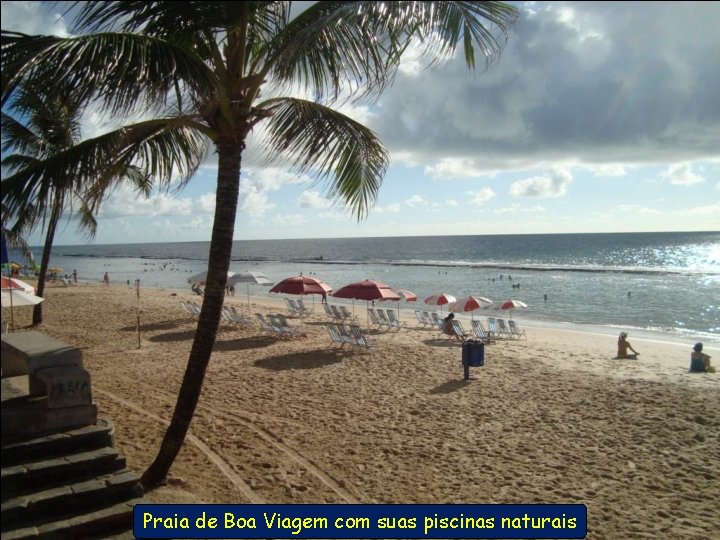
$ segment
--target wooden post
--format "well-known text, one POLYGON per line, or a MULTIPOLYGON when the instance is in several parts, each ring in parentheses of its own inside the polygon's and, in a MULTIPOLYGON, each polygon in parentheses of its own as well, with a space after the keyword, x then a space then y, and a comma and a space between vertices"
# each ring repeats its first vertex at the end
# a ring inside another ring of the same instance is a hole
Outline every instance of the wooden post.
POLYGON ((137 312, 137 331, 138 349, 141 348, 140 325, 140 280, 136 278, 135 284, 137 299, 136 314, 137 312))

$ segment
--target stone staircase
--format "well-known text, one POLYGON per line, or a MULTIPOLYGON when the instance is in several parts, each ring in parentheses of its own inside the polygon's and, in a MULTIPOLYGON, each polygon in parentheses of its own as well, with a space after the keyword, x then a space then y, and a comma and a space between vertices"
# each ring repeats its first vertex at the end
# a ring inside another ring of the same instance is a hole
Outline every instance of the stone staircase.
POLYGON ((13 439, 5 436, 2 441, 1 510, 0 526, 2 539, 48 538, 88 539, 114 536, 132 538, 132 514, 135 503, 150 502, 142 499, 142 489, 134 472, 127 469, 125 459, 115 450, 112 424, 108 419, 99 418, 96 425, 30 438, 13 439))
POLYGON ((28 539, 67 539, 132 538, 134 504, 146 503, 137 476, 127 468, 125 458, 119 455, 114 443, 114 428, 111 420, 97 417, 97 408, 92 401, 89 374, 83 369, 78 350, 36 332, 26 332, 2 337, 1 421, 0 536, 3 540, 28 539))

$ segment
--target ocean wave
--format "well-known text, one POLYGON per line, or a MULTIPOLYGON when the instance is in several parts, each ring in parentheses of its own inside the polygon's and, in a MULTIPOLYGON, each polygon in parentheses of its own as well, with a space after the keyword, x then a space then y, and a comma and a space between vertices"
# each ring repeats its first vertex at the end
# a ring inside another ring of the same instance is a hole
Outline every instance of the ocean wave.
POLYGON ((473 262, 463 261, 430 261, 408 260, 384 260, 380 259, 352 260, 302 259, 293 259, 274 261, 275 262, 288 262, 333 265, 377 265, 448 268, 467 268, 490 269, 518 271, 567 272, 609 273, 668 275, 672 274, 683 275, 699 275, 720 276, 720 270, 688 268, 658 268, 590 265, 562 265, 542 263, 473 262))
MULTIPOLYGON (((720 277, 720 269, 708 268, 656 268, 629 266, 536 263, 522 262, 517 263, 490 261, 485 262, 471 261, 418 260, 366 259, 329 259, 316 257, 310 258, 280 258, 244 256, 233 256, 231 262, 299 263, 306 264, 359 266, 366 265, 449 268, 492 269, 513 272, 523 271, 538 272, 574 272, 612 274, 667 275, 688 275, 720 277)), ((196 257, 174 254, 147 254, 130 256, 126 253, 58 253, 59 256, 70 258, 113 259, 124 258, 134 258, 144 260, 155 260, 207 261, 207 257, 196 257)))

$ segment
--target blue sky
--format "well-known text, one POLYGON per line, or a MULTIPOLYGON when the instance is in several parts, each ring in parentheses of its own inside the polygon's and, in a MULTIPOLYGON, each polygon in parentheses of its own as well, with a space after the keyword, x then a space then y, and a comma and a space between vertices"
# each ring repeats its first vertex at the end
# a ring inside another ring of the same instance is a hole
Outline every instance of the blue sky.
MULTIPOLYGON (((284 168, 259 168, 248 159, 241 181, 241 198, 235 230, 235 239, 253 239, 419 235, 720 230, 720 53, 720 2, 667 2, 516 2, 521 14, 498 63, 470 75, 460 61, 423 70, 411 55, 404 61, 395 83, 372 107, 357 107, 343 110, 375 130, 391 154, 391 164, 373 211, 360 223, 324 198, 324 186, 290 176, 284 168)), ((216 167, 211 156, 184 191, 139 199, 125 189, 114 192, 102 207, 95 244, 209 240, 213 217, 216 167)), ((33 33, 67 34, 71 25, 50 2, 2 2, 2 29, 33 33)), ((87 242, 71 223, 60 228, 55 244, 82 244, 87 242)), ((87 117, 85 135, 100 131, 107 120, 97 111, 87 117)), ((40 243, 37 232, 30 242, 40 243)))

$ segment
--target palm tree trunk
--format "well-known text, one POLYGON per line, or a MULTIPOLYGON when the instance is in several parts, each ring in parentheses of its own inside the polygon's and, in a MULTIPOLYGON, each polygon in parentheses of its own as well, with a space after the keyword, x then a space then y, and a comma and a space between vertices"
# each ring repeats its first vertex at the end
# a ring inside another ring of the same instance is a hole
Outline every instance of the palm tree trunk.
POLYGON ((170 426, 166 432, 158 454, 154 461, 141 477, 141 483, 147 490, 163 483, 173 463, 183 444, 199 400, 207 367, 210 360, 220 322, 228 271, 231 259, 235 219, 237 207, 242 153, 245 146, 233 139, 217 142, 218 160, 218 175, 214 224, 211 240, 205 293, 193 344, 170 426))
MULTIPOLYGON (((56 194, 54 200, 45 240, 45 244, 43 249, 36 293, 38 297, 44 297, 44 292, 49 261, 56 231, 57 225, 60 218, 62 207, 64 202, 60 194, 56 194)), ((43 302, 34 305, 32 324, 37 325, 42 323, 43 315, 43 302)))

